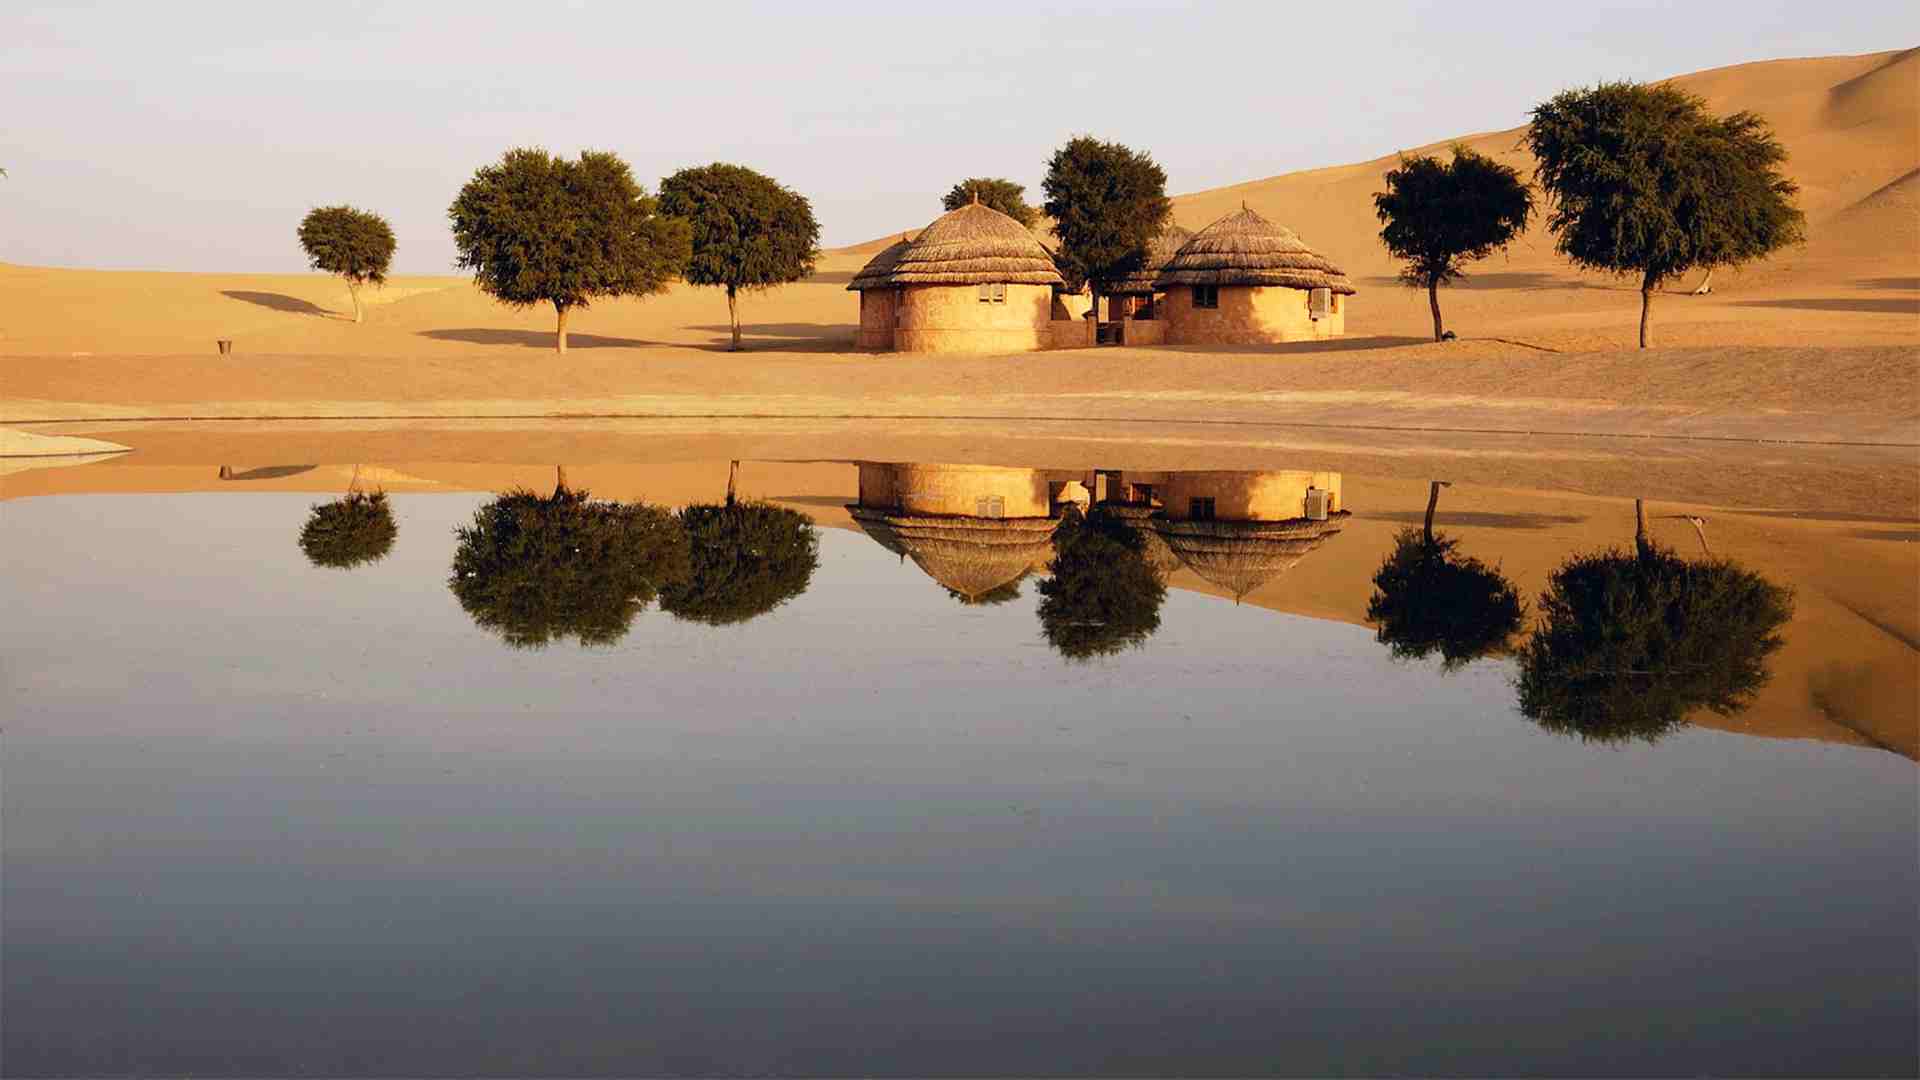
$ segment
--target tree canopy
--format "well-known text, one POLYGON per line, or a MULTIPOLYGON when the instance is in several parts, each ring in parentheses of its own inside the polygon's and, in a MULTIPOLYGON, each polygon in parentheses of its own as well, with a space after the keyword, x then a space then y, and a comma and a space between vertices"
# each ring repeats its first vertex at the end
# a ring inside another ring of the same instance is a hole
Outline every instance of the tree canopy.
POLYGON ((1463 275, 1463 264, 1480 260, 1506 245, 1526 228, 1533 208, 1532 192, 1514 169, 1456 143, 1451 162, 1443 163, 1433 155, 1400 158, 1399 167, 1384 174, 1385 190, 1374 195, 1377 218, 1384 224, 1379 235, 1390 254, 1403 261, 1402 280, 1428 291, 1436 341, 1441 340, 1444 331, 1437 294, 1438 286, 1463 275))
POLYGON ((1069 141, 1052 155, 1043 185, 1046 198, 1042 209, 1054 221, 1053 230, 1060 243, 1055 262, 1070 283, 1085 281, 1092 285, 1096 312, 1101 284, 1123 277, 1141 268, 1171 211, 1164 171, 1149 154, 1081 135, 1069 141))
POLYGON ((1027 203, 1024 197, 1025 187, 1008 179, 972 177, 955 184, 942 199, 943 210, 956 210, 975 201, 1005 214, 1031 229, 1039 221, 1039 210, 1027 203))
POLYGON ((336 501, 315 505, 300 533, 299 546, 310 562, 318 568, 348 569, 377 561, 390 553, 398 531, 385 495, 381 492, 366 493, 355 491, 336 501))
POLYGON ((668 511, 642 504, 595 501, 585 492, 560 487, 549 497, 522 491, 501 496, 478 509, 471 525, 461 528, 448 586, 476 624, 495 633, 515 648, 540 648, 571 636, 583 646, 612 645, 626 634, 634 617, 652 602, 664 584, 684 579, 690 570, 686 534, 668 511))
POLYGON ((538 149, 522 148, 507 151, 498 163, 480 168, 462 189, 449 211, 460 267, 471 270, 480 289, 513 307, 552 302, 556 311, 556 349, 566 352, 568 312, 602 298, 648 295, 662 291, 683 271, 690 253, 690 230, 685 222, 658 214, 656 202, 634 178, 628 165, 613 153, 586 151, 571 161, 538 149))
POLYGON ((1650 543, 1633 553, 1609 551, 1575 557, 1555 571, 1539 601, 1541 624, 1522 651, 1518 684, 1520 711, 1547 729, 1598 742, 1654 741, 1684 726, 1688 713, 1702 707, 1727 716, 1747 706, 1768 679, 1767 660, 1784 643, 1779 632, 1793 611, 1792 592, 1726 560, 1691 562, 1650 543))
POLYGON ((1548 226, 1556 235, 1557 248, 1577 265, 1613 273, 1641 275, 1640 347, 1648 347, 1652 294, 1665 279, 1695 269, 1739 265, 1804 238, 1804 217, 1795 204, 1797 186, 1780 171, 1787 153, 1761 117, 1745 111, 1725 117, 1712 116, 1701 99, 1673 86, 1612 83, 1561 94, 1535 108, 1525 141, 1537 159, 1536 176, 1551 204, 1548 226))
POLYGON ((1503 651, 1522 623, 1523 607, 1515 587, 1498 570, 1457 552, 1458 540, 1436 533, 1430 541, 1420 528, 1406 528, 1396 535, 1394 548, 1372 579, 1374 590, 1368 604, 1367 619, 1377 625, 1377 641, 1388 646, 1396 659, 1416 659, 1439 653, 1443 670, 1453 671, 1471 661, 1503 651))
POLYGON ((679 171, 663 181, 660 190, 661 212, 686 221, 691 226, 691 253, 683 276, 689 284, 724 287, 728 301, 731 327, 731 350, 741 348, 737 301, 738 293, 797 281, 812 273, 819 254, 819 229, 808 199, 753 170, 733 164, 716 163, 679 171))
POLYGON ((1076 507, 1069 507, 1053 537, 1054 553, 1049 576, 1040 582, 1038 615, 1046 641, 1062 656, 1075 662, 1111 655, 1142 645, 1159 627, 1159 611, 1167 593, 1164 581, 1145 560, 1143 539, 1125 522, 1097 507, 1084 516, 1076 507))
POLYGON ((818 535, 812 522, 796 511, 763 503, 731 502, 724 504, 695 504, 682 509, 677 516, 691 544, 691 573, 661 592, 661 607, 679 619, 723 626, 753 619, 804 593, 818 564, 818 535))
POLYGON ((359 290, 366 283, 383 284, 396 248, 395 236, 388 222, 380 215, 345 205, 315 208, 305 216, 298 229, 298 239, 313 268, 343 278, 349 288, 356 324, 364 319, 359 290))

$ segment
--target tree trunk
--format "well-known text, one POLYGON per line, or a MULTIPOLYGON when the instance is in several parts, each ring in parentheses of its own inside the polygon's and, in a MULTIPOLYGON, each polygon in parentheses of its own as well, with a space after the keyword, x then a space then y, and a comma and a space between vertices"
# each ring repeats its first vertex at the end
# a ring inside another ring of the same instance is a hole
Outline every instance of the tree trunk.
POLYGON ((558 354, 565 355, 568 348, 568 341, 567 320, 570 307, 556 300, 555 304, 557 316, 556 335, 556 350, 558 354))
POLYGON ((1643 279, 1642 296, 1642 309, 1639 330, 1639 348, 1644 349, 1650 347, 1650 314, 1654 291, 1657 280, 1650 271, 1643 279))
POLYGON ((1434 338, 1436 342, 1443 340, 1443 324, 1441 312, 1437 297, 1438 277, 1429 276, 1427 284, 1431 311, 1432 315, 1434 338))
POLYGON ((357 325, 363 321, 363 314, 360 296, 360 286, 349 279, 348 286, 354 310, 354 321, 357 325))
POLYGON ((1701 283, 1692 291, 1690 295, 1707 295, 1712 292, 1711 283, 1713 272, 1713 268, 1709 267, 1701 283))
POLYGON ((1099 304, 1100 295, 1095 281, 1090 278, 1088 284, 1090 299, 1090 318, 1093 330, 1093 344, 1097 346, 1099 342, 1100 317, 1099 304))
POLYGON ((736 493, 740 462, 736 460, 731 460, 726 495, 726 506, 733 506, 736 502, 736 493))
POLYGON ((731 330, 731 342, 729 351, 737 352, 742 350, 741 339, 741 332, 737 308, 737 290, 735 286, 727 285, 727 293, 731 330))
POLYGON ((565 493, 570 492, 564 465, 556 465, 556 480, 554 493, 556 496, 565 493))
POLYGON ((360 464, 354 464, 353 471, 347 489, 349 495, 362 490, 360 474, 361 468, 360 464))
POLYGON ((1646 513, 1643 499, 1635 498, 1636 531, 1635 536, 1635 544, 1638 555, 1643 559, 1651 556, 1653 550, 1648 530, 1646 513))
POLYGON ((1450 482, 1434 480, 1430 482, 1430 492, 1424 520, 1424 537, 1426 545, 1430 548, 1434 546, 1435 540, 1433 525, 1437 503, 1441 489, 1450 486, 1450 482))

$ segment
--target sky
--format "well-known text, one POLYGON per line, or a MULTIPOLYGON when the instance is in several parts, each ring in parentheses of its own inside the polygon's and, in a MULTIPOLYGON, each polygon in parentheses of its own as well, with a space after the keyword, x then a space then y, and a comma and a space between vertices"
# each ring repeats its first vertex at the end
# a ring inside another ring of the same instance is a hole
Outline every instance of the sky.
POLYGON ((446 208, 471 173, 513 146, 616 151, 650 189, 676 169, 723 159, 763 171, 810 198, 830 248, 926 224, 947 187, 969 175, 1007 176, 1037 191, 1050 152, 1082 133, 1151 151, 1177 193, 1367 159, 1461 134, 1518 126, 1534 103, 1562 89, 1609 79, 1647 80, 1760 59, 1873 52, 1920 44, 1920 20, 1907 2, 1546 3, 1143 3, 1060 0, 1024 4, 550 3, 126 3, 9 1, 0 12, 0 96, 9 104, 0 137, 0 263, 262 273, 305 269, 294 231, 309 208, 345 202, 384 214, 398 233, 397 272, 452 272, 446 208))

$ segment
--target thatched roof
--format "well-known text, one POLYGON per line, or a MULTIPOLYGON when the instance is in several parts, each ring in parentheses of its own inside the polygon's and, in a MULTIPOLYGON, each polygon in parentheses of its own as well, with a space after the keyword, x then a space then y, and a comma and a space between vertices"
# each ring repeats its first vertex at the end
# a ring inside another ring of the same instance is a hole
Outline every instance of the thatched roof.
POLYGON ((1237 602, 1250 592, 1288 569, 1342 529, 1348 513, 1340 510, 1324 521, 1298 519, 1277 522, 1195 521, 1154 520, 1153 525, 1180 561, 1205 580, 1231 592, 1237 602))
POLYGON ((1156 528, 1153 508, 1144 504, 1102 503, 1101 509, 1122 521, 1139 535, 1143 543, 1142 554, 1149 566, 1164 576, 1180 566, 1180 560, 1156 528))
POLYGON ((1356 291, 1343 271, 1307 245, 1288 228, 1272 223, 1246 207, 1218 220, 1189 239, 1163 267, 1153 286, 1161 291, 1172 286, 1217 285, 1276 286, 1303 289, 1327 288, 1337 293, 1352 295, 1356 291))
POLYGON ((975 202, 949 212, 932 222, 901 254, 885 281, 892 285, 971 285, 1001 283, 1063 286, 1064 281, 1047 251, 1031 231, 1006 214, 975 202))
POLYGON ((912 241, 904 234, 901 238, 878 252, 853 276, 846 288, 850 291, 863 291, 870 288, 891 287, 887 279, 912 241))
POLYGON ((1016 581, 1052 556, 1051 538, 1060 521, 1052 518, 979 518, 959 516, 908 515, 849 504, 850 516, 888 550, 907 555, 929 576, 967 601, 1016 581))
POLYGON ((1140 269, 1122 279, 1104 286, 1104 291, 1109 295, 1128 295, 1151 296, 1156 291, 1155 282, 1162 269, 1194 234, 1169 221, 1149 248, 1148 256, 1140 269))

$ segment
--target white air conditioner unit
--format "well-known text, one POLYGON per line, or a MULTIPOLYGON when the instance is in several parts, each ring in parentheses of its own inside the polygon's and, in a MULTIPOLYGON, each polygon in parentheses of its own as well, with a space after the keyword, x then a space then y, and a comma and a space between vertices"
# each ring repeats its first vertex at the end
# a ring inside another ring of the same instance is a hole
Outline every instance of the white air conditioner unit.
POLYGON ((1309 486, 1306 493, 1305 506, 1305 515, 1308 520, 1323 521, 1328 520, 1331 511, 1332 499, 1329 491, 1309 486))
POLYGON ((1327 316, 1330 310, 1330 288, 1313 288, 1309 294, 1309 310, 1310 318, 1315 321, 1327 316))

